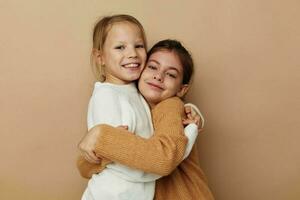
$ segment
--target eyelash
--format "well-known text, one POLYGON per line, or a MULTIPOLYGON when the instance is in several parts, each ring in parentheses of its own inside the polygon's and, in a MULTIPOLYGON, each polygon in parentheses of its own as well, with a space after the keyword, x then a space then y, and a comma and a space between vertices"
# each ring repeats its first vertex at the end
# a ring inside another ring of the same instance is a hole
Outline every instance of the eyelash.
POLYGON ((144 48, 144 45, 142 44, 138 44, 140 45, 136 45, 135 48, 144 48))
POLYGON ((125 49, 125 46, 122 45, 120 46, 115 47, 115 49, 120 49, 121 50, 125 49))
MULTIPOLYGON (((177 76, 171 73, 166 73, 166 75, 172 78, 176 78, 177 76)), ((155 70, 158 68, 156 66, 148 65, 148 69, 149 67, 151 70, 155 70)))
MULTIPOLYGON (((123 45, 121 45, 114 48, 117 49, 121 50, 125 49, 125 46, 123 45)), ((138 44, 140 45, 135 45, 135 48, 144 48, 144 45, 142 44, 138 44)))
POLYGON ((169 73, 166 74, 172 78, 176 78, 176 75, 169 73))
POLYGON ((157 68, 157 67, 150 65, 148 65, 148 69, 149 68, 152 70, 156 70, 157 68))

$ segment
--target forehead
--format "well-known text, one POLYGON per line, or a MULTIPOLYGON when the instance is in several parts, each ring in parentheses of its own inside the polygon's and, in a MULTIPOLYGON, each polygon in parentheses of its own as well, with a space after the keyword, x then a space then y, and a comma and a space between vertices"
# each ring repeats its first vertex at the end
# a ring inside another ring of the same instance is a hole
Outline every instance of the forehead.
POLYGON ((178 70, 178 71, 182 71, 183 69, 181 62, 178 56, 175 52, 167 50, 158 50, 158 51, 151 54, 148 61, 151 62, 155 62, 161 66, 161 67, 168 68, 174 68, 178 70))
POLYGON ((106 40, 118 40, 122 41, 131 40, 138 40, 142 39, 143 41, 142 32, 138 25, 134 24, 133 23, 124 21, 125 22, 116 22, 110 25, 107 30, 107 35, 106 40))

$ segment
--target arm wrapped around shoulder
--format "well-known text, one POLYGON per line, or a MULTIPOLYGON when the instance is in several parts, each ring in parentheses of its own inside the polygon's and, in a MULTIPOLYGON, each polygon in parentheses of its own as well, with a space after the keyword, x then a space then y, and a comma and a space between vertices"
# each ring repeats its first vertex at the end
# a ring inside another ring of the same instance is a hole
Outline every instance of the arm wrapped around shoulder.
POLYGON ((142 170, 146 172, 153 173, 164 176, 170 174, 181 162, 184 154, 187 142, 187 139, 184 134, 184 130, 182 122, 182 117, 184 113, 183 103, 180 99, 173 97, 175 98, 170 98, 158 104, 152 111, 154 128, 154 135, 149 139, 142 138, 129 132, 125 130, 121 130, 108 125, 101 125, 101 133, 98 138, 96 145, 95 152, 98 157, 102 156, 130 167, 142 170))

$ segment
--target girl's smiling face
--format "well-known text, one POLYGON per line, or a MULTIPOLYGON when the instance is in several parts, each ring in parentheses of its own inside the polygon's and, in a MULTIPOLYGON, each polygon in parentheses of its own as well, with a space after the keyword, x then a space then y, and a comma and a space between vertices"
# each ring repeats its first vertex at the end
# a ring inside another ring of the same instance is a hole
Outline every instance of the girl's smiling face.
POLYGON ((145 68, 140 77, 138 86, 141 93, 147 101, 151 107, 155 106, 158 103, 170 97, 177 96, 181 97, 187 92, 188 86, 187 84, 182 85, 183 75, 183 67, 177 55, 172 51, 162 49, 152 54, 149 58, 145 68))
POLYGON ((129 22, 119 22, 112 25, 108 32, 103 48, 99 55, 98 60, 100 64, 105 66, 105 70, 106 81, 117 84, 126 84, 134 81, 138 79, 144 67, 146 60, 146 56, 145 41, 143 40, 142 33, 138 26, 129 22))

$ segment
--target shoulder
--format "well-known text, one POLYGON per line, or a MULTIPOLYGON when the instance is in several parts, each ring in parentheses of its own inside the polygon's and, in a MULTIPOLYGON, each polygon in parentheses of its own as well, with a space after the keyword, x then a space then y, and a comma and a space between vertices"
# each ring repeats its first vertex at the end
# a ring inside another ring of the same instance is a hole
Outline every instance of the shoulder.
POLYGON ((89 104, 89 108, 93 113, 97 113, 101 111, 103 114, 103 111, 113 112, 114 111, 118 111, 121 109, 120 106, 120 98, 121 94, 116 91, 111 85, 96 82, 95 85, 89 104))
POLYGON ((184 105, 181 99, 177 97, 172 97, 162 101, 154 107, 152 111, 153 117, 154 118, 160 120, 161 118, 170 117, 174 117, 178 116, 179 117, 183 116, 184 112, 184 105))
POLYGON ((184 105, 182 100, 178 97, 172 97, 162 101, 155 106, 154 110, 164 110, 183 109, 184 105))
POLYGON ((160 102, 152 111, 153 123, 155 129, 158 130, 160 129, 163 130, 165 129, 162 127, 176 127, 180 126, 178 130, 182 127, 182 118, 184 115, 184 105, 181 99, 177 97, 172 97, 160 102))
POLYGON ((113 95, 117 94, 117 92, 113 85, 112 84, 108 84, 104 83, 96 82, 94 86, 93 96, 94 95, 103 94, 109 94, 113 95))
POLYGON ((112 85, 105 84, 96 82, 93 93, 90 99, 88 110, 88 115, 89 127, 92 127, 97 124, 109 124, 114 126, 116 125, 120 125, 120 124, 122 117, 120 114, 122 110, 123 109, 121 104, 120 97, 118 96, 122 95, 116 91, 112 85))
POLYGON ((96 82, 94 88, 92 96, 92 99, 97 99, 97 101, 115 101, 119 99, 120 94, 111 84, 107 84, 98 82, 96 82))

